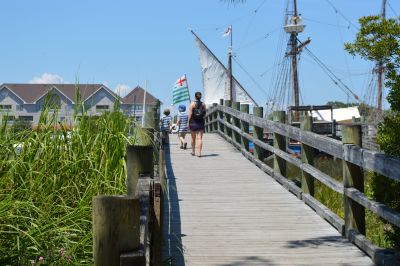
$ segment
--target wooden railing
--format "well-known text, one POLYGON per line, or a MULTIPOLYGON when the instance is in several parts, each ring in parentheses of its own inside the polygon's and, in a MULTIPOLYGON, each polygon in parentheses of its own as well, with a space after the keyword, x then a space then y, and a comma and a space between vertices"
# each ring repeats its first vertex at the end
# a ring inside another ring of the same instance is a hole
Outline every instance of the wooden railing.
POLYGON ((152 128, 140 129, 141 132, 145 131, 137 141, 135 145, 127 145, 126 163, 127 175, 127 195, 102 195, 93 197, 93 250, 94 266, 119 265, 139 265, 137 266, 152 265, 158 266, 162 264, 162 221, 163 191, 165 179, 165 151, 160 142, 160 133, 154 130, 158 125, 157 119, 159 112, 153 111, 154 121, 148 122, 152 128))
POLYGON ((279 111, 273 112, 273 121, 263 118, 263 107, 254 107, 253 114, 249 114, 249 105, 225 100, 221 100, 219 105, 215 104, 207 110, 206 121, 206 131, 218 133, 240 150, 242 154, 316 211, 319 215, 333 225, 337 230, 370 256, 377 265, 399 265, 398 255, 394 250, 381 248, 374 245, 365 237, 365 212, 366 208, 393 225, 400 228, 400 213, 383 204, 370 199, 364 194, 364 175, 363 170, 374 172, 400 182, 400 159, 377 152, 361 148, 361 130, 359 125, 343 125, 342 141, 337 140, 310 132, 312 128, 312 119, 308 112, 301 112, 301 127, 298 128, 285 124, 285 111, 279 111), (343 195, 344 205, 344 220, 314 198, 314 182, 315 178, 330 189, 343 195), (339 182, 315 167, 313 155, 315 149, 339 159, 343 160, 343 183, 339 182), (286 178, 286 170, 287 162, 301 169, 301 186, 286 178), (301 158, 296 158, 287 152, 287 143, 289 139, 301 142, 301 158), (274 155, 273 168, 263 162, 265 149, 274 155), (273 146, 263 141, 264 129, 273 134, 273 146), (254 153, 249 153, 249 141, 254 143, 254 153), (254 129, 253 134, 249 134, 250 125, 254 129))

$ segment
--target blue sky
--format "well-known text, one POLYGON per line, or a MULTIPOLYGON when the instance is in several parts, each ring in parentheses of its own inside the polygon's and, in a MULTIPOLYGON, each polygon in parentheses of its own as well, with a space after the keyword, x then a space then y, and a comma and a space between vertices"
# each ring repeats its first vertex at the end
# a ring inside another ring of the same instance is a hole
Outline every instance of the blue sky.
MULTIPOLYGON (((110 1, 93 0, 79 1, 30 0, 1 1, 2 21, 0 28, 2 43, 0 51, 0 83, 22 83, 48 81, 58 82, 103 83, 113 90, 120 88, 124 91, 137 85, 143 86, 148 80, 148 90, 167 104, 171 104, 173 82, 183 74, 187 74, 191 93, 202 89, 199 61, 190 28, 196 32, 224 64, 227 60, 228 40, 220 35, 232 23, 235 57, 250 75, 234 64, 234 75, 259 103, 265 103, 273 87, 271 81, 277 51, 283 49, 278 47, 286 0, 249 0, 242 4, 230 5, 220 0, 174 1, 134 1, 130 0, 110 1), (268 38, 262 38, 269 33, 268 38)), ((330 0, 339 12, 335 12, 328 0, 298 0, 298 8, 303 17, 306 29, 298 38, 304 40, 310 37, 312 41, 308 48, 361 97, 365 94, 371 64, 349 55, 343 51, 343 42, 354 40, 358 18, 365 15, 378 14, 381 6, 381 0, 330 0)), ((300 86, 303 104, 323 104, 330 100, 348 101, 346 94, 336 87, 308 56, 302 54, 300 62, 300 86)), ((390 0, 386 11, 389 17, 400 15, 400 2, 390 0)))

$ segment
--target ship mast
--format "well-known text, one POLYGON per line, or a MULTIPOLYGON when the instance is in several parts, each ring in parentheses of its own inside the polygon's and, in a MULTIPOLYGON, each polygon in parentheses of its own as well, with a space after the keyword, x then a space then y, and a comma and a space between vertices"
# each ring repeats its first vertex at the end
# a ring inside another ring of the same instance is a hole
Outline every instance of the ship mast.
POLYGON ((228 64, 229 82, 229 90, 230 100, 233 101, 233 82, 232 65, 232 34, 233 36, 232 29, 232 25, 230 25, 230 45, 228 48, 228 64))
MULTIPOLYGON (((290 37, 291 41, 292 51, 292 58, 293 78, 293 86, 294 100, 294 104, 295 106, 299 106, 299 85, 298 81, 297 60, 297 32, 292 32, 290 37)), ((294 10, 293 18, 294 24, 295 25, 297 25, 297 4, 296 0, 293 0, 294 10)))
MULTIPOLYGON (((382 110, 382 99, 383 81, 382 77, 383 75, 383 68, 384 68, 382 59, 377 62, 377 67, 378 83, 377 108, 378 112, 381 112, 382 110)), ((381 16, 382 20, 385 19, 386 15, 386 4, 387 0, 383 0, 382 3, 381 16)))
POLYGON ((290 19, 284 27, 286 33, 290 34, 289 44, 291 48, 290 52, 286 54, 291 56, 291 60, 292 70, 293 92, 293 106, 299 106, 299 91, 298 70, 298 66, 297 57, 301 49, 300 50, 298 46, 297 35, 304 30, 304 25, 302 24, 300 16, 298 15, 297 6, 297 1, 293 0, 293 13, 290 19))

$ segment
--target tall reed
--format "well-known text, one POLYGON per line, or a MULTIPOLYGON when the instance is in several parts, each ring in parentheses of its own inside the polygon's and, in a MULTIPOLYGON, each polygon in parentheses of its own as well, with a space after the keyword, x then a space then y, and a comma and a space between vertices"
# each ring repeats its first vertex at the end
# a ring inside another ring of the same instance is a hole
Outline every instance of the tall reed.
POLYGON ((92 235, 91 202, 93 196, 101 194, 125 194, 126 167, 125 163, 126 143, 135 141, 126 137, 130 123, 127 117, 118 111, 108 112, 98 117, 92 117, 85 112, 83 105, 77 105, 75 112, 75 128, 69 132, 68 125, 57 121, 57 110, 45 105, 42 111, 39 124, 36 130, 26 130, 19 132, 14 132, 8 127, 4 117, 0 117, 0 265, 21 265, 44 264, 58 265, 71 264, 79 265, 92 264, 92 235), (16 147, 22 147, 19 155, 16 147))

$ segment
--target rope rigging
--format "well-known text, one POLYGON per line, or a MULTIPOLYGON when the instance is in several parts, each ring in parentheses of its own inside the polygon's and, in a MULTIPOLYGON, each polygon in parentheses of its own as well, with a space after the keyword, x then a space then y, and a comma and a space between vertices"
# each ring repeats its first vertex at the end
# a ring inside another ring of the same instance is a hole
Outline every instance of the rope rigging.
POLYGON ((247 75, 260 91, 266 95, 267 95, 267 94, 260 84, 254 79, 251 75, 239 62, 236 56, 234 56, 233 59, 242 70, 243 71, 244 71, 246 75, 247 75))
POLYGON ((361 102, 358 96, 338 77, 315 55, 306 47, 304 49, 307 53, 317 64, 323 71, 332 81, 332 82, 336 85, 344 92, 348 95, 351 95, 357 102, 361 102))

